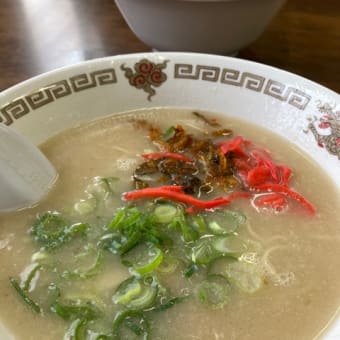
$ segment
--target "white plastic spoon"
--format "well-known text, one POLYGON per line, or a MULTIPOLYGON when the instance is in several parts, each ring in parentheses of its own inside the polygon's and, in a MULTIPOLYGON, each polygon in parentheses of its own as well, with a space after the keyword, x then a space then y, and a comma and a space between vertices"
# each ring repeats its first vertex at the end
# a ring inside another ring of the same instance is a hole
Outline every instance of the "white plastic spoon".
POLYGON ((56 170, 38 148, 26 138, 4 124, 0 124, 0 212, 7 212, 34 205, 36 203, 47 194, 55 181, 57 176, 56 170))

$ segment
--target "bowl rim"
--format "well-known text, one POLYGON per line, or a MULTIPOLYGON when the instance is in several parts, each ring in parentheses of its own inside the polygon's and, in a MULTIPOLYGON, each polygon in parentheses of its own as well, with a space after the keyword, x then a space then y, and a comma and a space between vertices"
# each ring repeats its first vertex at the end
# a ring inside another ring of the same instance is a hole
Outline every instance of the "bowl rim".
POLYGON ((112 61, 122 59, 136 58, 159 57, 165 58, 166 57, 181 57, 181 56, 194 58, 203 57, 224 61, 229 60, 239 63, 241 65, 250 65, 250 66, 274 72, 291 77, 295 77, 317 87, 318 87, 324 91, 328 92, 333 96, 337 97, 340 102, 340 95, 332 89, 306 77, 278 67, 255 61, 228 56, 206 53, 173 51, 167 52, 149 51, 151 52, 143 52, 120 54, 96 58, 77 62, 69 65, 65 65, 36 75, 13 85, 0 92, 0 100, 9 95, 13 92, 20 89, 20 88, 62 72, 67 72, 79 67, 84 67, 107 61, 112 61))

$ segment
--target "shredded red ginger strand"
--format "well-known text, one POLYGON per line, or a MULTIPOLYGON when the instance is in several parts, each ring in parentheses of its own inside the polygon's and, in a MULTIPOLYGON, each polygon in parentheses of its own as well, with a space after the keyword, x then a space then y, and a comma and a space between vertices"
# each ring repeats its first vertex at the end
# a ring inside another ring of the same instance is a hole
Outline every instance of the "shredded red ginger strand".
MULTIPOLYGON (((307 199, 289 187, 292 170, 288 167, 274 162, 270 152, 255 145, 241 136, 229 137, 216 145, 214 150, 214 142, 209 139, 202 140, 196 139, 191 135, 187 135, 185 131, 181 126, 177 126, 175 136, 172 140, 165 142, 159 139, 160 132, 156 132, 155 128, 150 129, 152 136, 150 135, 151 140, 162 147, 161 151, 141 155, 144 159, 156 161, 167 159, 194 164, 197 156, 202 159, 203 150, 209 150, 209 159, 218 158, 218 163, 224 170, 211 177, 218 178, 223 171, 229 178, 229 184, 231 175, 240 183, 229 195, 208 200, 202 200, 195 197, 178 182, 171 182, 167 185, 146 187, 123 194, 125 200, 134 200, 146 198, 164 198, 188 205, 187 211, 192 212, 196 209, 211 209, 229 204, 237 198, 244 198, 251 199, 254 205, 261 209, 269 209, 279 212, 284 210, 288 205, 289 198, 296 201, 311 214, 315 214, 315 208, 307 199), (180 145, 179 150, 174 146, 180 145), (182 153, 191 154, 189 156, 182 153)), ((216 180, 218 185, 224 182, 216 180)), ((175 168, 179 166, 178 162, 175 168)))
POLYGON ((211 209, 215 208, 219 206, 228 204, 236 198, 241 197, 247 198, 251 197, 251 194, 247 192, 234 192, 227 196, 223 197, 216 198, 211 200, 201 200, 183 192, 181 186, 162 186, 156 187, 146 188, 129 192, 123 194, 124 199, 129 200, 134 200, 144 198, 165 198, 179 202, 187 204, 198 209, 211 209))
POLYGON ((283 210, 288 204, 287 198, 293 199, 299 203, 308 210, 311 214, 315 214, 315 208, 311 203, 300 194, 289 188, 289 182, 292 172, 290 168, 284 165, 279 165, 275 164, 270 153, 266 150, 258 147, 249 141, 240 136, 231 139, 219 145, 220 149, 226 156, 230 155, 237 174, 245 187, 250 191, 257 193, 268 193, 259 196, 253 203, 260 208, 270 207, 277 211, 283 210))

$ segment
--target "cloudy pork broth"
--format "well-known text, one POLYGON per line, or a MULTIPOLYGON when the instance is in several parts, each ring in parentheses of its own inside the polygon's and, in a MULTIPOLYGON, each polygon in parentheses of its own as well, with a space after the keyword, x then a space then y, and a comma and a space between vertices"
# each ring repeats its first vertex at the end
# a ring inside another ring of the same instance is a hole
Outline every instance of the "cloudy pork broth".
POLYGON ((340 203, 339 193, 311 159, 287 142, 256 126, 230 118, 184 110, 156 109, 105 118, 64 132, 44 143, 41 148, 57 169, 59 178, 52 192, 36 207, 0 217, 1 291, 0 317, 6 327, 19 339, 144 339, 191 339, 315 339, 334 316, 340 303, 339 269, 340 263, 340 217, 335 215, 340 203))

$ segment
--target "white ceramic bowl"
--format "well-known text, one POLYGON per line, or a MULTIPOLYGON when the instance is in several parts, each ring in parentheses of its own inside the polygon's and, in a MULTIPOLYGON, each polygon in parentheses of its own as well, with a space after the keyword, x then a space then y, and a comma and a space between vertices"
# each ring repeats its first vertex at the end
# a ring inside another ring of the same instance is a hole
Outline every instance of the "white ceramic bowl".
MULTIPOLYGON (((29 80, 0 93, 0 122, 7 124, 26 135, 37 144, 64 129, 95 118, 132 109, 161 106, 194 108, 236 116, 269 129, 294 143, 316 161, 331 178, 335 186, 340 189, 340 127, 340 95, 306 79, 268 66, 233 58, 201 54, 179 53, 146 53, 111 57, 86 62, 47 73, 29 80), (328 128, 319 130, 317 122, 326 117, 330 120, 328 128), (331 144, 330 139, 338 143, 331 144), (318 145, 324 143, 323 149, 318 145), (327 138, 323 135, 332 136, 327 138)), ((340 319, 335 321, 323 338, 329 340, 340 339, 340 319)), ((0 340, 10 339, 4 330, 0 328, 0 340)))
POLYGON ((114 0, 131 29, 141 40, 154 49, 161 51, 179 51, 200 52, 232 55, 258 38, 262 33, 270 21, 286 0, 184 0, 180 1, 172 0, 114 0))

